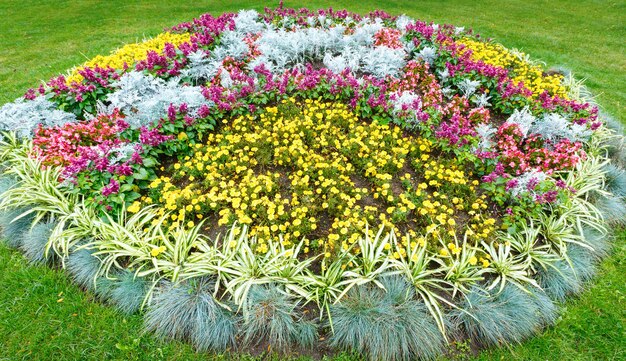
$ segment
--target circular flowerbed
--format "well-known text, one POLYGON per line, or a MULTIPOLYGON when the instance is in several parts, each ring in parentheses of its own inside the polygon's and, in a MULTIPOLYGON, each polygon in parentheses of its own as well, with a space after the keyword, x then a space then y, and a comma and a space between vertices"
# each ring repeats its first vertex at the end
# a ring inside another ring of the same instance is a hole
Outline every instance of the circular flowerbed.
POLYGON ((626 160, 621 127, 605 122, 581 85, 568 74, 545 70, 526 56, 460 28, 423 22, 378 11, 366 16, 335 10, 282 9, 214 16, 207 14, 139 44, 131 44, 79 66, 0 108, 2 174, 0 203, 3 238, 33 261, 65 267, 76 282, 127 313, 144 312, 146 329, 162 337, 189 341, 200 350, 273 350, 279 352, 356 352, 371 360, 427 359, 455 351, 453 345, 481 347, 518 342, 556 321, 559 302, 579 291, 593 274, 596 262, 610 250, 610 228, 626 220, 626 160))

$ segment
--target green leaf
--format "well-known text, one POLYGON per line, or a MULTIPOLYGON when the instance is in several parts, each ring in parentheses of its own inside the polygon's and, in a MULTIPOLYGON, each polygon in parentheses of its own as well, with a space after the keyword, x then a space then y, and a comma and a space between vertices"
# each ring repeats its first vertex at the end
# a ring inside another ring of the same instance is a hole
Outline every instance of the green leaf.
POLYGON ((140 180, 144 180, 148 179, 149 175, 148 171, 144 168, 140 168, 139 171, 134 174, 134 178, 140 180))
POLYGON ((155 167, 153 166, 157 165, 157 161, 153 158, 145 157, 147 158, 143 158, 143 163, 142 161, 143 166, 147 167, 148 168, 155 167))
POLYGON ((120 192, 123 193, 130 191, 133 189, 133 184, 127 183, 120 186, 120 192))

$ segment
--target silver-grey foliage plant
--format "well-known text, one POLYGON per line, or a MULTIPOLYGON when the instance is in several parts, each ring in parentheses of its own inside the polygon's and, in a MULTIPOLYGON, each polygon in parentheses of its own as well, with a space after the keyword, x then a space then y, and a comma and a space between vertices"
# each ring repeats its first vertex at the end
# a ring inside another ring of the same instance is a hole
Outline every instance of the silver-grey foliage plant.
POLYGON ((0 107, 0 130, 5 131, 14 131, 19 137, 32 138, 39 124, 47 127, 58 126, 77 121, 76 115, 57 109, 56 104, 47 99, 45 96, 39 96, 32 100, 27 100, 22 97, 11 103, 8 103, 0 107))
POLYGON ((201 278, 179 283, 163 282, 155 293, 144 319, 145 330, 154 331, 157 336, 162 338, 184 340, 190 341, 198 350, 203 351, 209 350, 222 351, 235 344, 236 321, 230 313, 215 301, 212 295, 214 286, 212 280, 205 278, 201 278))
POLYGON ((159 119, 165 116, 170 105, 179 106, 186 103, 191 116, 203 105, 212 106, 213 103, 205 99, 199 86, 179 85, 177 78, 167 82, 161 79, 135 71, 131 71, 121 76, 119 80, 111 84, 118 90, 108 95, 109 109, 116 108, 120 110, 126 115, 125 120, 134 128, 147 127, 152 125, 159 119))

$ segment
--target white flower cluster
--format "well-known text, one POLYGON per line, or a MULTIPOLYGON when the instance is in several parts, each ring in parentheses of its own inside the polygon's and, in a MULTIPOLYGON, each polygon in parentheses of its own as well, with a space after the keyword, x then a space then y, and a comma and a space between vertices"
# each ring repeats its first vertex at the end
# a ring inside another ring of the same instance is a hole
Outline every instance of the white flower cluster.
POLYGON ((265 23, 258 21, 259 15, 257 11, 253 10, 240 10, 235 18, 234 17, 235 31, 242 33, 257 33, 261 31, 265 28, 265 23))
POLYGON ((393 106, 392 112, 396 116, 393 121, 403 125, 409 129, 413 128, 418 125, 420 121, 417 116, 418 111, 422 110, 422 106, 421 97, 417 94, 411 91, 404 91, 399 94, 398 92, 391 94, 390 99, 393 106), (402 112, 402 121, 399 122, 400 118, 398 117, 402 112))
POLYGON ((437 50, 435 47, 430 46, 426 46, 417 54, 417 58, 420 59, 429 64, 432 65, 434 62, 438 57, 437 50))
POLYGON ((471 80, 466 78, 461 81, 458 85, 458 87, 462 94, 465 98, 469 98, 476 92, 477 88, 481 85, 480 81, 475 80, 471 80))
POLYGON ((200 83, 204 79, 211 79, 216 75, 221 65, 221 61, 211 57, 201 49, 188 55, 188 64, 181 72, 181 78, 189 78, 196 83, 200 83))

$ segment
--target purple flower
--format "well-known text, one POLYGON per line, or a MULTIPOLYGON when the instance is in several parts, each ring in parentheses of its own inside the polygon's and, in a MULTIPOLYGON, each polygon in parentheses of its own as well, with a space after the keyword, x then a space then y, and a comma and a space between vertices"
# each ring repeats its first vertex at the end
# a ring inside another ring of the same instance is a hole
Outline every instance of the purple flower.
POLYGON ((170 104, 168 110, 168 119, 172 122, 174 122, 176 120, 176 116, 177 114, 175 106, 171 103, 170 104))
POLYGON ((535 189, 537 186, 539 182, 540 181, 536 178, 534 177, 530 179, 529 180, 526 187, 527 187, 527 190, 531 191, 535 189))
POLYGON ((172 58, 176 56, 176 51, 174 45, 170 43, 166 43, 164 46, 164 54, 169 57, 172 58))
POLYGON ((170 140, 174 138, 173 136, 169 136, 163 135, 159 133, 158 129, 149 130, 145 127, 140 127, 140 134, 139 139, 141 143, 146 145, 153 146, 157 146, 166 141, 170 140))
POLYGON ((518 184, 518 180, 516 179, 510 179, 506 184, 505 188, 507 191, 511 189, 516 187, 518 184))
POLYGON ((102 191, 103 196, 108 197, 109 195, 118 193, 120 187, 119 182, 118 182, 113 178, 111 178, 108 185, 103 188, 102 191))
POLYGON ((142 160, 141 153, 138 151, 134 151, 131 157, 131 162, 135 164, 142 164, 143 162, 143 158, 142 160))
POLYGON ((204 104, 199 108, 197 113, 200 118, 205 118, 209 116, 210 112, 210 108, 205 104, 204 104))

